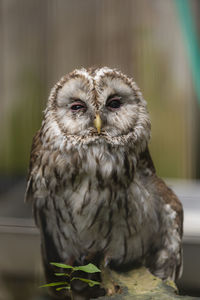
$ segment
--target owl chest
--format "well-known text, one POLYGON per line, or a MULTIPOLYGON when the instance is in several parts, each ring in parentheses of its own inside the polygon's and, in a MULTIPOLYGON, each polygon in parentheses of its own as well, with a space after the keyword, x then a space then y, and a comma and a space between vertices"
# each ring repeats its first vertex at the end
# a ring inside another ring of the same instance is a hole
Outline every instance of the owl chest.
MULTIPOLYGON (((135 259, 142 256, 144 248, 148 248, 150 237, 149 223, 151 214, 147 202, 148 195, 147 195, 139 189, 138 185, 133 182, 128 188, 117 184, 109 184, 101 188, 97 182, 91 183, 91 178, 84 178, 75 191, 72 186, 68 186, 64 193, 63 201, 69 203, 61 208, 60 212, 64 220, 63 227, 69 239, 73 236, 73 241, 74 251, 77 252, 77 248, 82 249, 87 253, 100 251, 105 252, 105 255, 117 260, 121 259, 126 263, 135 257, 135 259)), ((80 252, 77 256, 82 254, 80 252)))

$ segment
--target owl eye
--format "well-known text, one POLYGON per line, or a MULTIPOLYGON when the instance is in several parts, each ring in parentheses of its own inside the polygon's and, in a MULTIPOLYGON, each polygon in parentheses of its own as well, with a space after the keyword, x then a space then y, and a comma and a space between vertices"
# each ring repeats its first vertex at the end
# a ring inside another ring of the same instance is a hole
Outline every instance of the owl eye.
POLYGON ((122 104, 121 101, 121 97, 117 96, 112 96, 108 98, 106 105, 109 109, 113 111, 120 108, 122 104))
POLYGON ((74 102, 73 102, 70 108, 72 111, 76 111, 85 110, 86 109, 86 105, 81 101, 76 101, 74 102))

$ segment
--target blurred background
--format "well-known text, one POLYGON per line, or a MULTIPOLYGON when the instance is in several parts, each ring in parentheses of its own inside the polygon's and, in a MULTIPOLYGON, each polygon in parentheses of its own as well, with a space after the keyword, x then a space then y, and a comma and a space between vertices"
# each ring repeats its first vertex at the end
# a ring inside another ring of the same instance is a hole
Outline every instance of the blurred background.
POLYGON ((200 30, 200 0, 47 0, 0 0, 0 124, 1 128, 0 143, 0 300, 28 300, 45 299, 38 287, 44 281, 41 268, 39 238, 38 232, 32 219, 31 206, 23 204, 23 198, 32 138, 41 123, 42 115, 50 90, 60 77, 76 68, 94 66, 106 66, 117 68, 135 79, 148 103, 148 108, 152 122, 152 136, 150 148, 159 176, 164 177, 182 201, 185 209, 184 260, 185 267, 182 279, 178 284, 183 293, 200 296, 200 183, 200 66, 199 38, 200 30))

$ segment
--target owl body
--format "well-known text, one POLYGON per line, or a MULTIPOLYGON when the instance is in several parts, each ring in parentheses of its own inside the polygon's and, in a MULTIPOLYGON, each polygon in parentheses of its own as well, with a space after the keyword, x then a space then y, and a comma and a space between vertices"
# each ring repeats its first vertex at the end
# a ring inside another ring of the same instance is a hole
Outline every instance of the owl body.
POLYGON ((81 264, 85 262, 92 262, 99 257, 109 264, 117 268, 128 266, 135 263, 140 263, 147 266, 151 272, 163 279, 175 279, 179 276, 181 267, 182 208, 179 201, 173 193, 157 175, 148 150, 148 144, 150 136, 150 121, 142 95, 134 81, 120 72, 105 67, 100 69, 90 70, 77 70, 63 77, 52 90, 44 115, 42 126, 34 138, 31 155, 30 167, 26 198, 32 200, 36 223, 41 231, 44 264, 49 275, 49 262, 57 261, 72 264, 81 264))

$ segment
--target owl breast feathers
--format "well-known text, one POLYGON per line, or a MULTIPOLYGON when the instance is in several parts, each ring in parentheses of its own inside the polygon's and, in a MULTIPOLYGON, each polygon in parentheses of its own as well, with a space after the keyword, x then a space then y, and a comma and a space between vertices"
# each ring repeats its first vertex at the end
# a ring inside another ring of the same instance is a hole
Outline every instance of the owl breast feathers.
POLYGON ((120 72, 105 67, 98 69, 84 69, 76 70, 62 78, 52 89, 45 112, 41 128, 34 137, 31 154, 29 175, 26 194, 26 199, 32 201, 35 220, 41 232, 43 259, 47 277, 50 273, 49 262, 63 262, 69 264, 82 264, 86 262, 97 262, 99 258, 114 268, 122 268, 129 267, 135 263, 139 263, 148 267, 151 272, 162 279, 177 279, 181 273, 182 257, 181 245, 183 212, 181 204, 174 194, 157 175, 148 148, 148 144, 150 137, 150 122, 145 102, 139 89, 133 80, 120 72))

